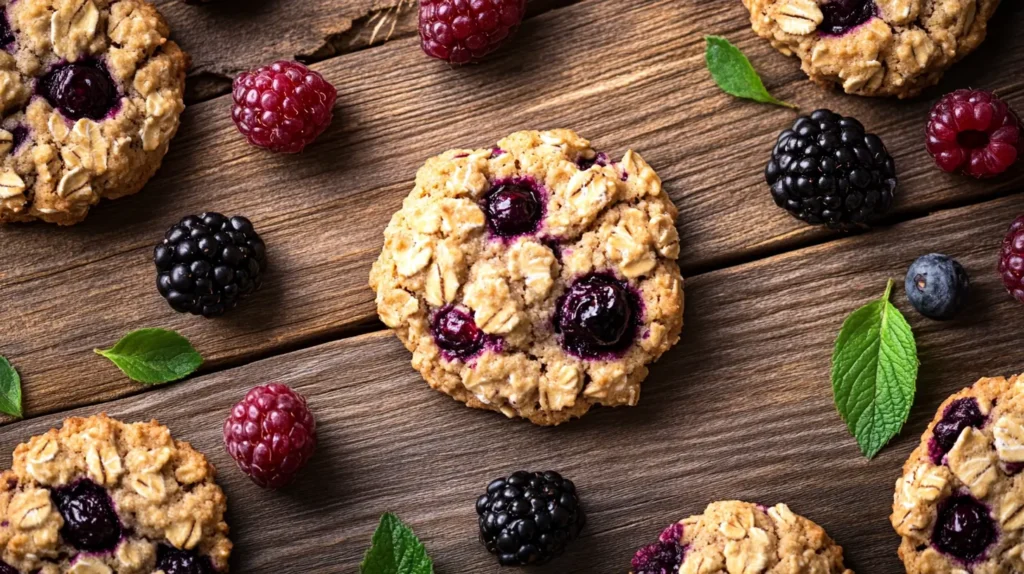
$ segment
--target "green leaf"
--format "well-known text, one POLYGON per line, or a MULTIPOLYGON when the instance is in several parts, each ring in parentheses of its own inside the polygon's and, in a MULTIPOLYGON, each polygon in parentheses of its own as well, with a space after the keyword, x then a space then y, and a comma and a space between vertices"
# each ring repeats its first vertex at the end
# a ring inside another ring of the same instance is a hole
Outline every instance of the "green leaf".
POLYGON ((23 417, 22 406, 22 396, 20 378, 16 370, 5 357, 0 356, 0 412, 19 418, 23 417))
POLYGON ((382 516, 378 527, 373 536, 372 545, 367 551, 360 567, 360 574, 434 574, 433 565, 424 547, 412 530, 393 514, 387 513, 382 516))
POLYGON ((95 352, 110 360, 132 380, 147 384, 161 384, 181 379, 194 372, 202 363, 202 358, 187 339, 174 331, 154 328, 136 330, 124 336, 113 348, 105 350, 96 349, 95 352))
POLYGON ((706 36, 706 65, 712 76, 720 88, 727 93, 738 97, 795 109, 799 109, 794 105, 776 99, 768 92, 759 76, 746 56, 735 46, 726 39, 719 36, 706 36))
POLYGON ((900 312, 889 301, 894 282, 890 279, 883 297, 864 306, 854 312, 846 319, 836 340, 832 361, 832 384, 836 407, 866 457, 872 458, 900 431, 908 416, 914 399, 919 364, 914 337, 910 326, 900 312))

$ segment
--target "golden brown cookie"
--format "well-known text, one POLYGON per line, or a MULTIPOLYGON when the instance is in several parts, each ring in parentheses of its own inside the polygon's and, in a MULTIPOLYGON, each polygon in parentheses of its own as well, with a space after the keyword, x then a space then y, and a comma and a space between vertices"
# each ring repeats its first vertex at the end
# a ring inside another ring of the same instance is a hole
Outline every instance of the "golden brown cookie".
POLYGON ((659 574, 670 572, 690 574, 854 574, 843 565, 843 550, 815 523, 794 513, 783 503, 770 508, 741 501, 724 501, 710 504, 702 515, 692 516, 665 529, 657 542, 641 548, 634 557, 632 563, 633 574, 659 574))
POLYGON ((490 409, 541 424, 559 424, 588 411, 594 405, 636 405, 648 367, 677 341, 682 326, 683 282, 678 268, 679 236, 674 224, 677 213, 654 170, 631 150, 618 162, 613 162, 572 131, 520 131, 500 141, 496 147, 477 150, 452 150, 429 160, 417 173, 416 185, 386 229, 384 247, 369 276, 381 318, 413 353, 412 362, 431 386, 472 407, 490 409))
POLYGON ((0 201, 0 222, 40 220, 66 225, 80 222, 101 198, 112 199, 136 193, 155 174, 178 127, 182 109, 187 57, 169 37, 168 25, 154 7, 143 0, 0 0, 4 10, 0 25, 0 201))
POLYGON ((226 572, 232 546, 224 518, 227 499, 215 480, 215 468, 187 443, 173 440, 168 429, 154 422, 128 424, 100 415, 87 418, 68 418, 60 430, 54 429, 15 448, 13 469, 0 475, 0 568, 5 564, 23 573, 56 574, 149 574, 167 570, 172 563, 193 565, 191 572, 226 572))
POLYGON ((750 12, 753 29, 782 53, 799 57, 804 70, 813 81, 824 86, 839 85, 848 93, 869 96, 885 96, 912 97, 938 82, 948 68, 978 47, 985 38, 989 21, 999 4, 999 0, 742 0, 750 12))
POLYGON ((1024 451, 1024 378, 984 378, 950 397, 942 404, 916 450, 911 454, 896 485, 891 523, 902 539, 899 553, 909 574, 1012 574, 1024 571, 1024 451))

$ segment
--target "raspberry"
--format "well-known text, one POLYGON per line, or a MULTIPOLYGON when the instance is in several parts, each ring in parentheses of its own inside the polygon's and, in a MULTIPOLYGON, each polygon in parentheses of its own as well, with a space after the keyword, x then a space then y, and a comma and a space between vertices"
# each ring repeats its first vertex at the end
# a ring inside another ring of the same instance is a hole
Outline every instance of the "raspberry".
POLYGON ((526 0, 420 0, 419 27, 422 48, 429 56, 455 64, 463 64, 478 61, 498 48, 502 42, 516 30, 525 16, 526 0))
POLYGON ((998 269, 1008 292, 1019 301, 1024 303, 1024 215, 1017 218, 1011 225, 1002 245, 998 269))
POLYGON ((298 153, 315 140, 330 125, 337 96, 336 89, 318 73, 297 62, 280 61, 268 66, 243 73, 236 78, 233 85, 233 96, 232 117, 239 130, 252 145, 281 153, 298 153))
POLYGON ((316 447, 316 423, 303 397, 285 385, 269 384, 251 389, 242 401, 235 405, 223 428, 225 444, 229 453, 236 461, 240 469, 260 487, 271 489, 280 488, 288 484, 311 457, 316 447))
POLYGON ((965 174, 978 178, 992 177, 1007 171, 1024 152, 1024 136, 1019 118, 1004 102, 992 93, 979 90, 958 90, 943 97, 932 109, 927 127, 926 147, 942 171, 965 174))

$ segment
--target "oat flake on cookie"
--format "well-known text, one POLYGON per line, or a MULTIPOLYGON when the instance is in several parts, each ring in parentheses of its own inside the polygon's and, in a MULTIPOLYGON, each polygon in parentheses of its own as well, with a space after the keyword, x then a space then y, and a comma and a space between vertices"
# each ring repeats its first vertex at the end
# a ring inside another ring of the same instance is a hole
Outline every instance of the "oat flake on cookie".
POLYGON ((520 131, 485 149, 449 151, 428 160, 418 172, 414 188, 386 229, 384 247, 370 274, 379 315, 413 354, 412 364, 432 387, 472 407, 492 410, 552 426, 582 415, 595 405, 637 405, 648 366, 678 341, 683 321, 683 282, 678 267, 679 237, 675 224, 677 212, 653 169, 633 150, 614 162, 571 130, 520 131))

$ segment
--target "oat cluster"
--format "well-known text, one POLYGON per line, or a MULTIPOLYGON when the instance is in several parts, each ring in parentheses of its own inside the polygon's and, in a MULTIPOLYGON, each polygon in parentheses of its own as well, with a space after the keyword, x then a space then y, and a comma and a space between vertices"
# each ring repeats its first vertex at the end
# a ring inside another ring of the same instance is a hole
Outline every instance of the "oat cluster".
MULTIPOLYGON (((936 84, 948 68, 978 47, 986 36, 988 22, 998 6, 1000 0, 874 0, 874 17, 838 35, 819 29, 825 20, 822 7, 828 0, 742 0, 750 11, 753 30, 782 53, 800 57, 804 70, 813 81, 824 86, 840 85, 847 93, 869 96, 913 97, 926 88, 936 84)), ((843 4, 866 3, 872 0, 843 0, 843 4)))
POLYGON ((60 430, 54 429, 15 448, 13 468, 0 476, 0 559, 22 572, 45 574, 150 574, 157 571, 157 556, 163 546, 209 558, 216 571, 226 571, 232 546, 224 518, 227 500, 215 480, 215 470, 203 456, 186 443, 173 440, 168 429, 155 422, 128 424, 101 415, 88 418, 68 418, 60 430), (66 522, 57 506, 55 492, 87 479, 108 493, 124 533, 116 547, 110 552, 79 552, 60 535, 66 522))
POLYGON ((168 25, 154 7, 142 0, 19 0, 2 2, 13 40, 0 55, 0 222, 40 220, 66 225, 80 222, 101 198, 116 198, 136 193, 155 174, 180 123, 187 57, 169 37, 168 25), (108 72, 117 90, 115 106, 104 118, 69 118, 36 91, 39 80, 56 67, 67 63, 86 62, 108 72))
POLYGON ((648 366, 677 341, 682 326, 683 282, 675 261, 679 253, 679 237, 674 223, 677 213, 654 170, 636 153, 629 150, 619 162, 611 162, 591 148, 589 142, 568 130, 517 132, 490 149, 449 151, 428 161, 417 173, 415 187, 386 229, 384 247, 369 277, 381 320, 394 331, 413 354, 412 363, 432 387, 472 406, 523 417, 539 424, 557 424, 586 413, 593 405, 636 405, 648 366), (559 299, 576 278, 604 272, 634 292, 640 307, 635 341, 624 351, 600 358, 582 358, 564 350, 552 325, 559 299), (483 205, 488 192, 502 181, 528 181, 540 190, 543 215, 535 232, 511 238, 497 237, 490 231, 483 205), (486 336, 487 345, 471 357, 453 357, 439 348, 431 325, 439 309, 461 309, 486 336))
POLYGON ((909 573, 978 574, 1010 574, 1024 571, 1024 467, 1024 377, 983 378, 974 385, 951 396, 944 402, 923 436, 921 443, 908 459, 896 484, 891 523, 903 540, 898 552, 909 573), (968 562, 942 551, 942 541, 936 542, 941 527, 937 523, 951 499, 973 498, 994 526, 990 542, 981 541, 979 555, 968 562), (953 427, 957 432, 942 447, 943 427, 950 427, 951 416, 966 399, 978 415, 953 427))
POLYGON ((852 574, 843 564, 843 551, 819 525, 792 512, 786 504, 778 504, 770 508, 737 500, 711 503, 701 515, 692 516, 680 522, 682 526, 679 542, 685 549, 683 560, 678 569, 679 574, 852 574))

